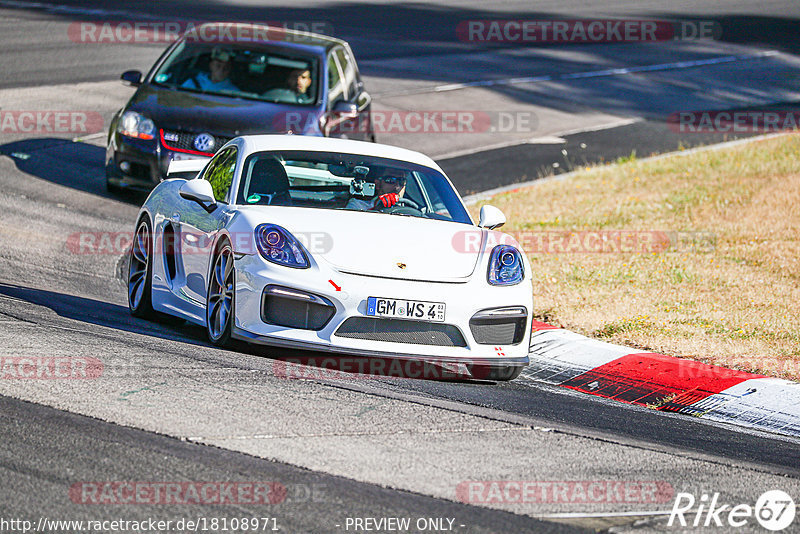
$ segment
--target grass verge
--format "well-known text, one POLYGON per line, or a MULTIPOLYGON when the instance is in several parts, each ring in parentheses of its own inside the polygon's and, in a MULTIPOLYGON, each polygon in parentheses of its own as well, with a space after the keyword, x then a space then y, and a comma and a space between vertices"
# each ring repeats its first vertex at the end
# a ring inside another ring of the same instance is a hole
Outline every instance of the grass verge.
POLYGON ((648 161, 631 158, 615 166, 588 169, 564 181, 546 181, 526 189, 496 196, 488 202, 504 211, 509 221, 503 230, 515 236, 528 254, 533 266, 535 315, 538 319, 615 343, 777 377, 800 380, 800 136, 794 134, 722 149, 648 161))

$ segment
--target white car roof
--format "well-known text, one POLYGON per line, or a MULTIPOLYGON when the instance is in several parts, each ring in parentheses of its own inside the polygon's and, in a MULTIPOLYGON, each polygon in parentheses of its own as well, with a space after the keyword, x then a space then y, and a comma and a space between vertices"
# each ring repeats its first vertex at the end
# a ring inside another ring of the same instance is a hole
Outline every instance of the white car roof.
POLYGON ((243 150, 248 154, 253 152, 283 150, 293 150, 327 152, 336 152, 386 158, 413 163, 433 168, 443 173, 442 169, 430 158, 421 153, 397 147, 375 143, 334 138, 283 134, 281 135, 246 135, 239 138, 244 141, 243 150))

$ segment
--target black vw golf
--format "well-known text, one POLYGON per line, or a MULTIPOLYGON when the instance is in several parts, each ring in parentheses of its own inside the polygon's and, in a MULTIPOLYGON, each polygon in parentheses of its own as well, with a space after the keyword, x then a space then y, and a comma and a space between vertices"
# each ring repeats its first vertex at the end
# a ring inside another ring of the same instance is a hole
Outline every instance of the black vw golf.
POLYGON ((280 133, 340 137, 375 141, 370 117, 371 97, 365 90, 352 51, 346 42, 328 36, 239 23, 209 23, 190 29, 165 51, 145 77, 138 71, 126 71, 121 77, 123 82, 138 88, 126 105, 113 116, 109 131, 105 165, 108 190, 128 188, 148 190, 165 178, 171 160, 209 158, 228 140, 239 135, 266 133, 280 133))

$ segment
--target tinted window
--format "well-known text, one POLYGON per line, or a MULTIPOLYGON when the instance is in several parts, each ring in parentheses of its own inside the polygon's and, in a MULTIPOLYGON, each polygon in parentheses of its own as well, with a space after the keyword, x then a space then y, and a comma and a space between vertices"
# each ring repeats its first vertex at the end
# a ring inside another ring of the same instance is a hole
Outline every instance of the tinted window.
POLYGON ((319 61, 313 57, 293 54, 281 49, 253 44, 242 45, 237 43, 220 45, 183 41, 173 51, 152 77, 152 83, 181 91, 201 93, 221 94, 256 100, 282 103, 309 104, 316 102, 319 88, 319 61), (311 82, 301 96, 291 79, 307 71, 310 75, 311 82))
POLYGON ((356 96, 357 90, 357 83, 354 63, 350 60, 349 56, 343 48, 336 48, 335 53, 344 77, 344 85, 346 89, 346 99, 351 100, 356 96))
POLYGON ((232 183, 235 170, 237 150, 233 146, 217 155, 209 164, 203 176, 211 185, 213 190, 215 199, 219 202, 226 202, 228 193, 232 183))
POLYGON ((332 52, 328 57, 328 98, 329 102, 333 103, 344 98, 344 93, 343 86, 341 82, 341 74, 334 54, 332 52))
POLYGON ((420 217, 471 224, 471 221, 458 196, 444 176, 438 171, 424 166, 396 160, 359 155, 321 152, 277 151, 256 153, 249 156, 244 163, 241 184, 237 197, 237 203, 256 205, 276 205, 324 209, 340 209, 364 211, 380 214, 420 217), (402 201, 389 209, 377 209, 376 200, 381 193, 396 192, 402 201))

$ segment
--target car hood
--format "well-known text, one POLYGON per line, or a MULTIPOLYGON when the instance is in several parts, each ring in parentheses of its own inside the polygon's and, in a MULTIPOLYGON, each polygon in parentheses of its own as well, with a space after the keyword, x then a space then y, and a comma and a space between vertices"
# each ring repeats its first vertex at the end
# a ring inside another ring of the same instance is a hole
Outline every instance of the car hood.
POLYGON ((317 117, 321 111, 315 106, 303 106, 256 101, 244 99, 182 91, 148 85, 143 85, 137 91, 126 109, 138 112, 152 119, 158 128, 173 130, 195 132, 206 132, 225 137, 264 133, 285 133, 288 116, 291 124, 314 125, 317 117))
POLYGON ((316 261, 323 262, 342 272, 397 279, 445 282, 465 282, 473 273, 479 257, 478 251, 459 250, 456 244, 465 232, 481 232, 472 225, 406 216, 354 211, 282 207, 248 206, 240 209, 254 224, 269 222, 282 226, 304 244, 316 261))

